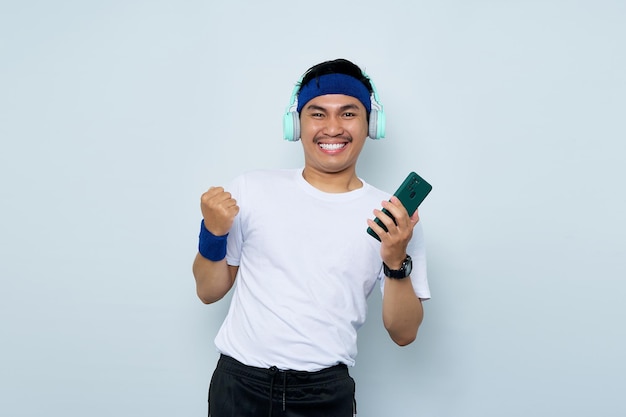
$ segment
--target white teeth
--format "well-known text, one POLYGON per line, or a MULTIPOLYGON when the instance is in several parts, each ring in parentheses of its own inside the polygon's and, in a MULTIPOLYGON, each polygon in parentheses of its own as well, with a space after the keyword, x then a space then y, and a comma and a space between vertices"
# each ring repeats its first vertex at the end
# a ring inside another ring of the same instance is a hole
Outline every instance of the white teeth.
POLYGON ((319 145, 322 149, 329 150, 335 150, 343 148, 345 145, 345 143, 338 143, 330 144, 320 143, 319 145))

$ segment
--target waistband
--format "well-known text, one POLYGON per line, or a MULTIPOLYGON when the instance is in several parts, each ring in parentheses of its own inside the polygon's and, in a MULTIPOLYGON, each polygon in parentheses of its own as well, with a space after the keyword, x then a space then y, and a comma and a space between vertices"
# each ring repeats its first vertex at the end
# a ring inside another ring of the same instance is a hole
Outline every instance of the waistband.
POLYGON ((349 376, 348 367, 344 364, 340 364, 314 372, 289 370, 281 370, 274 366, 269 368, 262 368, 250 366, 244 364, 231 357, 221 354, 216 367, 227 372, 250 378, 267 383, 273 381, 276 375, 280 375, 280 381, 290 386, 297 385, 319 384, 336 380, 340 378, 349 376))

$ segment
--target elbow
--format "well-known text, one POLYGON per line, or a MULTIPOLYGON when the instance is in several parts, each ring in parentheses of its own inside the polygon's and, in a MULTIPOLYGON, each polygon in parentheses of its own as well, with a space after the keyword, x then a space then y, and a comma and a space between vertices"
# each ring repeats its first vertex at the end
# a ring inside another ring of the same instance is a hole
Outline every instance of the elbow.
POLYGON ((199 291, 198 290, 197 295, 198 297, 203 304, 208 305, 216 302, 223 298, 223 296, 217 296, 210 294, 204 294, 199 291))
POLYGON ((414 332, 413 332, 405 334, 395 334, 391 332, 389 332, 390 336, 394 343, 401 347, 407 346, 414 342, 416 340, 417 332, 418 331, 414 332))
POLYGON ((198 296, 198 297, 202 303, 206 305, 211 304, 216 301, 214 301, 208 298, 203 298, 205 297, 198 296))
POLYGON ((393 342, 399 346, 408 346, 416 340, 421 320, 412 320, 408 321, 404 320, 393 320, 389 317, 383 317, 384 326, 393 342))

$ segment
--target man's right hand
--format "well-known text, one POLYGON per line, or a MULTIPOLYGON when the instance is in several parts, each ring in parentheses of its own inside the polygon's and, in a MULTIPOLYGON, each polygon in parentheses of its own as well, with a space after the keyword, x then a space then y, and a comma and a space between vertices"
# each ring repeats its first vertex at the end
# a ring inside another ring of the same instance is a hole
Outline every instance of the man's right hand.
POLYGON ((235 216, 239 213, 239 208, 236 201, 229 192, 226 192, 223 187, 212 187, 201 196, 201 209, 204 221, 204 225, 214 236, 222 236, 228 233, 232 226, 235 216))

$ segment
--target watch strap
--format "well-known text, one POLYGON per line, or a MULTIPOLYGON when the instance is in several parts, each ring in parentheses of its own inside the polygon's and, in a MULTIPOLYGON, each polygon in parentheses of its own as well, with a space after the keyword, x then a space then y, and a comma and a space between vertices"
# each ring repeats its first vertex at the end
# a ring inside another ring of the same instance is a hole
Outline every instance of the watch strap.
POLYGON ((395 279, 403 279, 409 276, 412 270, 412 261, 411 256, 407 255, 400 269, 396 270, 390 269, 383 261, 383 268, 385 276, 395 279))

